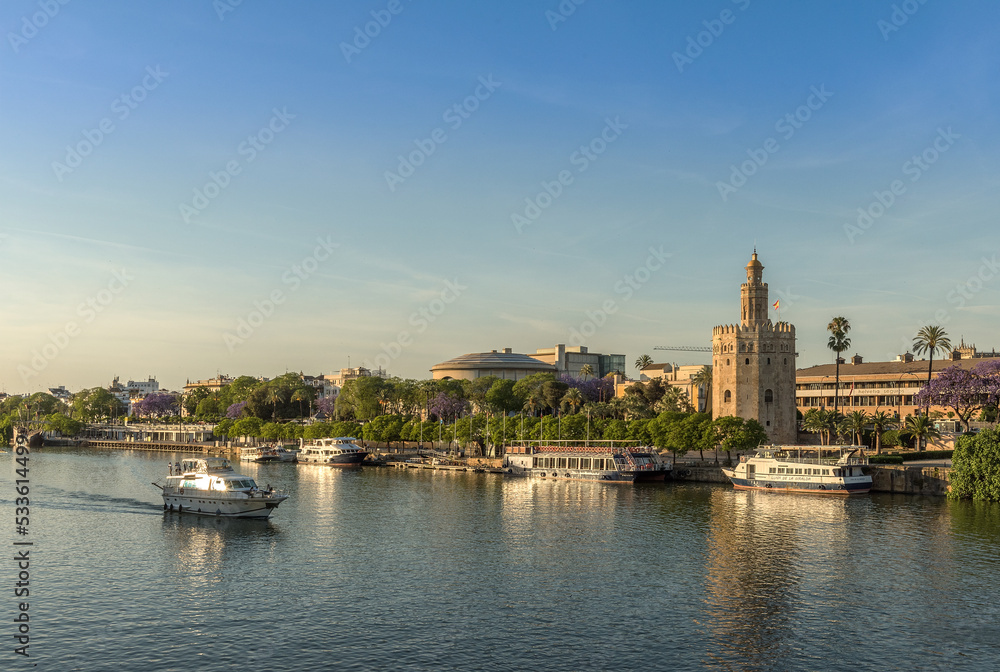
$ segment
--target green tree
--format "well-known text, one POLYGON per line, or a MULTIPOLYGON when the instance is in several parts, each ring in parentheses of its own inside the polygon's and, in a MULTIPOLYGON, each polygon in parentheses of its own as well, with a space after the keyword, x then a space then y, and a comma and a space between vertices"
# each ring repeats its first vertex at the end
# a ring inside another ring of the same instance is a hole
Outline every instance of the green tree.
POLYGON ((397 441, 401 440, 400 435, 404 422, 402 417, 397 415, 383 415, 375 418, 363 426, 364 439, 367 441, 374 441, 377 449, 379 442, 385 442, 388 449, 392 441, 397 441))
POLYGON ((594 371, 592 365, 588 363, 589 364, 585 364, 581 367, 580 374, 581 379, 585 380, 594 377, 594 371))
POLYGON ((232 428, 234 421, 225 417, 214 426, 213 434, 218 437, 223 436, 227 437, 231 435, 232 428))
POLYGON ((497 379, 490 388, 485 397, 486 407, 498 413, 507 414, 521 410, 524 404, 524 399, 520 398, 514 391, 515 385, 515 381, 508 379, 497 379))
POLYGON ((832 318, 826 329, 831 333, 828 342, 828 348, 832 350, 835 355, 836 371, 836 378, 834 404, 834 412, 838 412, 839 404, 839 369, 841 358, 841 353, 847 350, 851 344, 851 339, 846 336, 852 327, 846 317, 840 316, 832 318))
POLYGON ((232 435, 238 437, 247 437, 251 439, 259 437, 264 423, 259 417, 247 417, 241 418, 233 423, 231 431, 232 435))
POLYGON ((261 438, 270 441, 278 440, 281 436, 282 430, 282 425, 274 422, 268 422, 263 425, 261 429, 261 438))
POLYGON ((681 432, 677 431, 687 414, 674 411, 667 411, 661 413, 648 422, 647 428, 654 446, 661 450, 670 450, 673 456, 673 462, 676 463, 678 454, 683 455, 692 446, 685 439, 681 432))
POLYGON ((218 401, 215 397, 210 396, 202 398, 198 403, 194 415, 200 418, 212 418, 220 416, 223 409, 219 409, 218 401))
MULTIPOLYGON (((936 352, 946 353, 952 349, 951 343, 942 327, 938 326, 924 326, 918 332, 913 341, 912 347, 915 354, 921 355, 926 352, 929 356, 928 372, 927 383, 930 384, 933 370, 933 359, 936 352)), ((929 398, 928 405, 926 410, 929 412, 929 398)))
POLYGON ((101 386, 79 391, 73 398, 73 416, 85 422, 92 422, 102 418, 119 417, 125 415, 125 406, 109 391, 101 386))
POLYGON ((257 387, 262 383, 256 379, 250 376, 240 376, 227 386, 228 390, 229 404, 243 401, 247 401, 251 393, 257 387))
POLYGON ((204 400, 212 396, 212 392, 207 387, 197 387, 185 395, 183 399, 182 405, 188 415, 196 415, 199 404, 204 400))
POLYGON ((732 462, 731 451, 748 451, 756 448, 767 441, 767 433, 763 426, 757 421, 752 419, 748 420, 735 416, 722 416, 713 420, 707 428, 708 435, 706 438, 726 451, 728 461, 732 462))
POLYGON ((558 410, 563 397, 569 388, 568 384, 561 381, 554 380, 545 382, 541 388, 541 394, 544 399, 546 407, 550 409, 554 413, 558 410))
POLYGON ((993 502, 1000 501, 1000 428, 990 428, 973 435, 966 435, 959 438, 951 460, 953 465, 950 477, 950 490, 948 496, 953 499, 971 499, 976 501, 993 502))
POLYGON ((53 413, 46 416, 44 428, 48 431, 57 431, 63 436, 70 437, 78 435, 83 429, 85 425, 80 421, 72 419, 63 413, 53 413))
POLYGON ((555 374, 547 372, 542 372, 529 375, 516 382, 513 389, 514 394, 526 400, 534 394, 541 394, 541 388, 547 382, 556 380, 555 374))

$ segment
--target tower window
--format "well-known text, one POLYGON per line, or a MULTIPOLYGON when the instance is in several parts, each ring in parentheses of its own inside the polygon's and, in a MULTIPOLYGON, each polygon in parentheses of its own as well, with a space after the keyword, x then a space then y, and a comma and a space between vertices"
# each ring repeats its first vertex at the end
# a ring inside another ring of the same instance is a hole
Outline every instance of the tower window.
POLYGON ((729 403, 727 402, 731 402, 731 391, 727 389, 724 393, 724 402, 729 403))
POLYGON ((748 365, 750 364, 750 359, 748 358, 745 359, 745 364, 748 365))
POLYGON ((727 367, 728 366, 731 364, 730 359, 727 358, 726 363, 727 367))
POLYGON ((784 364, 787 365, 788 363, 788 361, 786 357, 784 360, 784 364))
POLYGON ((767 360, 767 364, 769 365, 771 364, 771 360, 768 356, 767 360))
POLYGON ((764 399, 765 403, 769 403, 773 402, 773 393, 771 389, 767 389, 765 390, 764 399))

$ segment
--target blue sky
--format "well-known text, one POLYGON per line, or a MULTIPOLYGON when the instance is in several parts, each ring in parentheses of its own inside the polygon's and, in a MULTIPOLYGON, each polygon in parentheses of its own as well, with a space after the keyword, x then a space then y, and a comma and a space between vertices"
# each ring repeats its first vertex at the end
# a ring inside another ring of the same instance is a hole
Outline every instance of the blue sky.
POLYGON ((683 363, 709 363, 698 353, 652 351, 656 345, 709 346, 712 326, 737 321, 743 269, 755 244, 782 318, 796 324, 800 367, 831 361, 824 327, 835 314, 851 319, 853 350, 873 362, 902 352, 920 326, 934 323, 986 350, 1000 346, 1000 269, 996 215, 1000 201, 997 4, 988 2, 601 2, 440 2, 274 3, 192 0, 167 3, 9 0, 0 10, 0 270, 0 387, 12 394, 65 385, 72 390, 153 375, 168 388, 217 374, 331 373, 349 364, 381 365, 396 376, 426 378, 432 365, 460 354, 509 347, 523 353, 560 343, 582 343, 594 351, 683 363))

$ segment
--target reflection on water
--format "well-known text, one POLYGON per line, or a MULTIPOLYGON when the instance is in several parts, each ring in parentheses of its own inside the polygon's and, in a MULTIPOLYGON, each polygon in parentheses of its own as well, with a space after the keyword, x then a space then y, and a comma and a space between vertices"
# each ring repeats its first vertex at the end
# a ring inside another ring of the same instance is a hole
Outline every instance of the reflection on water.
MULTIPOLYGON (((291 494, 267 522, 163 513, 160 492, 150 485, 177 456, 54 450, 32 456, 32 532, 38 560, 32 618, 46 634, 38 644, 49 670, 246 669, 485 669, 603 670, 607 669, 818 670, 842 667, 865 670, 1000 670, 997 572, 1000 507, 894 495, 842 499, 734 490, 709 484, 616 484, 507 478, 490 474, 243 463, 237 470, 291 494)), ((10 509, 13 471, 1 469, 0 504, 10 509)))

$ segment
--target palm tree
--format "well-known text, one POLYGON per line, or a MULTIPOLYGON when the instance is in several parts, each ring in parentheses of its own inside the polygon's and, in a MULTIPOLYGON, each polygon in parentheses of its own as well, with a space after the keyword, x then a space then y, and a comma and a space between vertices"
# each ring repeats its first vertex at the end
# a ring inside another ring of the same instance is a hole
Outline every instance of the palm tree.
POLYGON ((851 340, 846 336, 851 327, 849 322, 846 317, 839 316, 833 318, 827 327, 831 334, 828 343, 828 347, 835 352, 836 372, 836 379, 834 412, 838 412, 839 394, 839 366, 841 358, 840 354, 849 348, 851 344, 851 340))
MULTIPOLYGON (((925 326, 920 329, 914 339, 912 346, 915 354, 922 354, 926 351, 929 355, 928 378, 928 385, 930 384, 932 375, 933 359, 935 352, 939 352, 943 353, 951 350, 952 347, 945 331, 939 326, 925 326)), ((929 398, 927 404, 927 410, 929 413, 929 398)))
POLYGON ((712 398, 711 394, 712 382, 712 366, 705 365, 691 378, 691 382, 700 388, 704 388, 706 402, 705 413, 711 413, 711 402, 712 398))
POLYGON ((820 435, 820 441, 822 446, 824 444, 823 433, 826 427, 825 412, 815 408, 811 408, 803 415, 802 422, 802 428, 807 431, 816 433, 820 435))
POLYGON ((847 427, 853 436, 854 445, 860 445, 861 441, 861 434, 869 422, 867 414, 863 411, 858 410, 851 413, 846 416, 845 421, 847 427))
POLYGON ((524 403, 524 410, 528 410, 532 417, 534 415, 535 411, 544 405, 544 399, 537 393, 532 393, 524 403))
POLYGON ((592 365, 588 363, 589 364, 584 364, 581 368, 580 372, 580 376, 585 379, 594 376, 594 373, 592 365))
POLYGON ((311 402, 311 396, 305 388, 299 388, 292 394, 291 401, 294 402, 299 402, 300 410, 300 416, 304 415, 302 406, 302 402, 311 402))
POLYGON ((654 363, 652 359, 648 354, 644 354, 636 359, 635 364, 635 368, 641 372, 641 371, 654 363))
POLYGON ((895 427, 897 423, 894 418, 884 411, 877 411, 870 417, 870 422, 873 426, 876 442, 876 454, 881 454, 881 437, 884 432, 895 427))
POLYGON ((278 403, 283 403, 284 399, 283 391, 277 387, 273 387, 268 390, 266 398, 266 402, 272 404, 272 420, 276 420, 276 411, 278 403))
POLYGON ((940 433, 934 425, 928 415, 907 416, 905 430, 917 439, 917 449, 920 450, 922 446, 926 446, 926 441, 940 437, 940 433))
POLYGON ((585 403, 585 399, 579 389, 575 388, 570 388, 563 396, 562 401, 562 405, 570 407, 574 413, 585 403))

